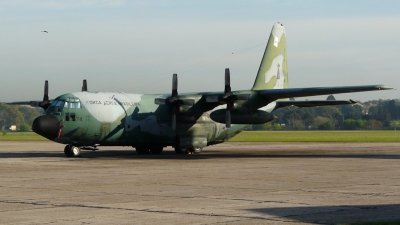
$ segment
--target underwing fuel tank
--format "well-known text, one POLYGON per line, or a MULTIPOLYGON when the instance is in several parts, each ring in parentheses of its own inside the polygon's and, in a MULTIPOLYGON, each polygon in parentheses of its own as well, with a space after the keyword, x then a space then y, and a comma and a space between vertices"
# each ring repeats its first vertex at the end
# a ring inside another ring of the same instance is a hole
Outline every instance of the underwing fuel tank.
MULTIPOLYGON (((270 113, 260 110, 254 110, 256 111, 247 112, 231 111, 231 123, 234 124, 261 124, 266 123, 276 118, 270 113)), ((214 121, 220 123, 225 123, 226 119, 226 109, 220 109, 215 111, 210 114, 210 118, 214 121)))

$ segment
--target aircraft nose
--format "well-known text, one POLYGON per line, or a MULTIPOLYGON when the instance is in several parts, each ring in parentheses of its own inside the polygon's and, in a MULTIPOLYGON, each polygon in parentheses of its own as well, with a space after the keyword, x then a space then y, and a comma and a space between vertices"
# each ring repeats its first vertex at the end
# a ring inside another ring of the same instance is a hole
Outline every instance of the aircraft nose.
POLYGON ((58 135, 59 129, 59 121, 55 116, 48 114, 37 117, 34 121, 32 125, 32 130, 36 133, 51 140, 55 139, 58 135))

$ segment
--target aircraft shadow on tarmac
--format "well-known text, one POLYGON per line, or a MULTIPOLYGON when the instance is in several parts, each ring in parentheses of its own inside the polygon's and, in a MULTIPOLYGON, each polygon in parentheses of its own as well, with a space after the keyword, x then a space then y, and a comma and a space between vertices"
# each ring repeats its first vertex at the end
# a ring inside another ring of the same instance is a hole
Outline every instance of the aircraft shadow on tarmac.
MULTIPOLYGON (((258 158, 301 158, 305 159, 310 158, 352 158, 375 159, 400 159, 400 154, 372 154, 356 153, 342 154, 344 153, 336 154, 332 153, 331 151, 324 154, 324 150, 309 151, 311 150, 305 150, 303 155, 301 150, 297 150, 292 152, 283 150, 279 151, 274 151, 266 150, 263 152, 258 151, 256 152, 248 151, 250 152, 237 152, 229 150, 216 150, 204 151, 200 154, 196 155, 180 155, 171 150, 165 151, 161 154, 156 154, 140 155, 136 153, 134 149, 130 150, 110 150, 88 151, 83 151, 80 158, 110 158, 133 159, 151 159, 174 160, 181 159, 185 160, 189 159, 193 160, 216 159, 249 158, 247 159, 258 158)), ((63 151, 57 152, 53 151, 49 152, 43 151, 29 151, 27 152, 0 152, 0 158, 41 158, 39 157, 48 158, 65 158, 63 151)))
POLYGON ((400 204, 383 204, 381 205, 350 205, 328 206, 314 206, 292 207, 266 208, 262 208, 248 209, 248 211, 280 217, 305 223, 326 224, 336 224, 347 223, 362 222, 385 221, 396 221, 400 220, 400 204))

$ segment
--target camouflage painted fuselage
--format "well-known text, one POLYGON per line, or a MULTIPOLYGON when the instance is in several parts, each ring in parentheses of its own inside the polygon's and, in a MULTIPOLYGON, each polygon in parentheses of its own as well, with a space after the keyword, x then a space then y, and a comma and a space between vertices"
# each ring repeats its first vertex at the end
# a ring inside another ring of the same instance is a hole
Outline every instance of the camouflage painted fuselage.
MULTIPOLYGON (((225 105, 218 105, 205 102, 202 94, 179 95, 183 98, 190 98, 196 101, 194 106, 186 107, 182 106, 181 110, 177 115, 177 126, 174 131, 171 127, 171 120, 173 109, 170 104, 160 105, 153 104, 156 98, 164 97, 167 95, 154 95, 119 93, 110 93, 100 92, 96 93, 84 92, 77 92, 63 95, 56 98, 46 112, 56 117, 60 122, 61 133, 54 141, 66 144, 74 144, 80 146, 106 145, 133 146, 172 146, 177 145, 187 147, 204 147, 208 145, 224 142, 242 131, 247 125, 235 125, 228 129, 224 124, 213 121, 210 117, 210 113, 225 107, 225 105), (210 110, 205 111, 208 107, 210 110)), ((235 105, 235 111, 251 111, 265 104, 266 100, 255 100, 255 105, 251 99, 246 101, 238 101, 235 105)), ((253 91, 243 91, 251 94, 253 91)))

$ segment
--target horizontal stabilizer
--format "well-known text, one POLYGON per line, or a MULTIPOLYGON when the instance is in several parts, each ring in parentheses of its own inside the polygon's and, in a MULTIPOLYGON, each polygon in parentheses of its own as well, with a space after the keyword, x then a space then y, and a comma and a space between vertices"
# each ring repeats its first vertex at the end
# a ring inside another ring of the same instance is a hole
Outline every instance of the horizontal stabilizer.
POLYGON ((354 104, 358 103, 352 100, 345 101, 343 100, 316 100, 314 101, 276 101, 277 105, 275 109, 289 106, 306 107, 324 106, 333 105, 343 105, 350 104, 354 104))
POLYGON ((278 89, 260 90, 258 94, 269 99, 280 99, 298 97, 302 97, 322 95, 337 94, 342 93, 361 92, 368 91, 385 90, 389 90, 394 88, 382 85, 367 85, 363 86, 352 86, 330 87, 323 87, 301 88, 296 88, 278 89))

